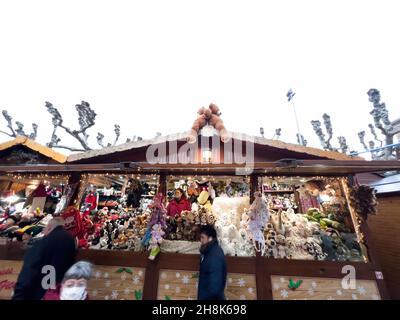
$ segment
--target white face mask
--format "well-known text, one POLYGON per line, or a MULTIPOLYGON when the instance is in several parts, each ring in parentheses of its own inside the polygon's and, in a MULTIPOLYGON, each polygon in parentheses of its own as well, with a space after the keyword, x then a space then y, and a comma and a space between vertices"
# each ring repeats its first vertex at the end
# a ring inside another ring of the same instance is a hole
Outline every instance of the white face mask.
POLYGON ((75 286, 73 287, 66 287, 61 288, 60 300, 85 300, 87 295, 86 287, 84 286, 78 286, 80 287, 75 286))

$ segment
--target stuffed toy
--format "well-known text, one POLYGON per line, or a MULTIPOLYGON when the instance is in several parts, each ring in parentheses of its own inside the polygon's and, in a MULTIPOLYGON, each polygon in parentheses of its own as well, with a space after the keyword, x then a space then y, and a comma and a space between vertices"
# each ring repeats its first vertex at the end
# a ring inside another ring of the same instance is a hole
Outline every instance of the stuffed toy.
POLYGON ((278 256, 278 250, 276 241, 272 239, 268 240, 266 240, 265 243, 266 248, 262 254, 270 258, 277 258, 278 256))
POLYGON ((91 212, 97 208, 97 204, 98 198, 96 193, 92 192, 90 192, 85 198, 85 202, 83 208, 84 208, 83 215, 85 216, 90 214, 91 212))
POLYGON ((247 212, 247 208, 245 208, 241 216, 241 220, 239 225, 240 229, 246 229, 248 225, 249 219, 248 213, 247 212))
POLYGON ((225 127, 221 118, 220 117, 221 114, 218 107, 214 104, 210 104, 208 108, 203 107, 198 110, 198 117, 194 122, 191 129, 187 139, 188 143, 194 143, 197 141, 197 137, 199 132, 204 126, 209 125, 213 126, 218 132, 221 138, 222 143, 228 142, 230 138, 229 134, 225 127))
POLYGON ((198 209, 199 211, 203 208, 211 212, 212 210, 211 202, 209 200, 209 193, 206 191, 202 191, 198 197, 197 199, 198 209))
POLYGON ((164 240, 161 245, 160 247, 162 252, 182 253, 189 254, 198 254, 200 246, 200 243, 196 241, 197 242, 178 240, 172 241, 168 240, 164 240))
POLYGON ((282 211, 284 211, 280 208, 278 211, 278 213, 271 216, 271 221, 273 225, 275 230, 278 234, 285 235, 285 227, 282 218, 282 211))
POLYGON ((227 237, 229 241, 239 240, 240 238, 239 232, 238 231, 236 227, 232 223, 231 225, 225 226, 224 234, 227 234, 227 237))
POLYGON ((157 223, 152 226, 150 242, 149 240, 150 247, 149 245, 150 254, 148 258, 151 260, 154 260, 161 250, 160 249, 160 245, 163 241, 163 237, 165 233, 162 228, 163 228, 161 224, 157 223))
POLYGON ((232 256, 236 256, 235 243, 229 242, 230 241, 226 238, 222 238, 224 239, 220 239, 220 245, 222 250, 224 251, 225 255, 232 256))
POLYGON ((269 219, 269 214, 265 199, 263 195, 259 192, 255 192, 254 196, 254 200, 250 207, 249 214, 248 212, 249 218, 248 229, 251 240, 252 239, 255 249, 263 255, 265 250, 265 240, 263 232, 265 226, 269 219))
POLYGON ((215 225, 214 224, 216 220, 216 216, 214 214, 210 213, 207 216, 207 224, 211 225, 215 225))
POLYGON ((83 231, 83 227, 82 220, 79 210, 72 206, 70 206, 62 213, 62 217, 64 220, 64 226, 65 230, 69 231, 74 237, 77 237, 81 235, 83 231))
POLYGON ((287 258, 286 257, 286 247, 283 245, 278 245, 277 250, 277 257, 281 259, 287 258))
POLYGON ((142 242, 144 246, 149 246, 150 254, 149 259, 153 261, 160 251, 159 245, 161 242, 162 236, 166 233, 162 230, 167 227, 166 220, 166 209, 163 203, 163 195, 159 192, 154 198, 152 202, 147 208, 151 210, 151 215, 150 220, 147 227, 147 230, 143 238, 142 242))
POLYGON ((20 219, 17 215, 11 215, 7 218, 6 218, 0 226, 0 231, 5 231, 16 224, 20 219))

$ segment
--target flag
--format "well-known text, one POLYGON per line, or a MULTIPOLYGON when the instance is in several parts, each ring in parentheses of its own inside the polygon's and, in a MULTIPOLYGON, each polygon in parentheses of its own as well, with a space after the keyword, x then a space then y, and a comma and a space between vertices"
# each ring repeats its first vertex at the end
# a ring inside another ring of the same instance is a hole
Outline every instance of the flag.
POLYGON ((292 101, 290 100, 294 97, 295 93, 291 90, 293 89, 289 89, 288 93, 287 94, 288 101, 292 101))

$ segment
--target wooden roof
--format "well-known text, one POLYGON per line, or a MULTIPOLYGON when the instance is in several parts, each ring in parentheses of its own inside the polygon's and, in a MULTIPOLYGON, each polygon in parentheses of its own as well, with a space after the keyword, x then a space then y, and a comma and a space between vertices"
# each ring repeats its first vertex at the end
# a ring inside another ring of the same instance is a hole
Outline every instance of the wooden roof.
MULTIPOLYGON (((276 149, 277 151, 284 152, 298 153, 298 158, 302 160, 302 155, 312 156, 315 158, 334 160, 364 160, 362 157, 354 157, 341 153, 332 151, 328 151, 312 147, 306 147, 290 143, 286 143, 278 140, 267 139, 262 137, 252 136, 245 134, 230 132, 231 137, 238 140, 252 142, 257 145, 276 149)), ((188 136, 188 132, 183 133, 173 134, 165 136, 159 136, 148 140, 134 141, 129 142, 115 146, 102 148, 102 149, 88 151, 83 153, 73 154, 68 157, 67 162, 74 162, 82 160, 87 160, 114 154, 114 153, 125 152, 145 147, 154 144, 159 144, 174 141, 185 141, 188 136)))
POLYGON ((65 163, 67 160, 67 156, 57 152, 50 148, 42 145, 24 136, 18 136, 14 139, 0 144, 0 151, 4 151, 13 147, 18 146, 24 146, 30 149, 39 153, 44 156, 52 159, 60 163, 65 163))

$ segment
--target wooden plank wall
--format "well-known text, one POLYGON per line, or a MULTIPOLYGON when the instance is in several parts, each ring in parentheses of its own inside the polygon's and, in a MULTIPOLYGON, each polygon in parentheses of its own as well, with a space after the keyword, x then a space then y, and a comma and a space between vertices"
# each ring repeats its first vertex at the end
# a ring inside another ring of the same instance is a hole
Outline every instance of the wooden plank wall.
MULTIPOLYGON (((95 264, 96 268, 93 279, 89 282, 89 295, 91 300, 133 299, 195 299, 197 295, 196 283, 199 264, 199 256, 186 254, 161 254, 154 262, 147 259, 148 253, 137 253, 118 251, 83 250, 79 252, 78 260, 88 260, 95 264), (140 291, 140 298, 135 293, 140 291)), ((376 280, 374 271, 371 265, 367 263, 349 263, 343 262, 284 260, 280 259, 227 257, 228 267, 228 280, 225 292, 227 299, 243 299, 247 300, 256 299, 274 299, 278 298, 276 286, 273 285, 273 276, 288 279, 293 276, 296 280, 310 278, 318 284, 321 294, 317 295, 320 299, 333 297, 343 277, 342 267, 346 265, 352 265, 356 270, 357 283, 362 283, 361 287, 365 288, 369 296, 364 295, 361 288, 360 294, 353 292, 360 300, 374 297, 384 299, 388 298, 379 287, 377 292, 368 290, 384 280, 376 280), (335 292, 331 290, 335 281, 335 292)), ((10 246, 0 246, 0 269, 4 277, 4 283, 8 288, 2 292, 0 299, 9 299, 12 293, 12 287, 9 281, 15 282, 19 270, 22 264, 22 251, 10 246)), ((339 298, 353 298, 350 294, 339 298)), ((297 296, 292 298, 301 298, 297 296)))
POLYGON ((376 254, 380 262, 387 287, 392 299, 400 299, 400 194, 396 195, 384 197, 379 197, 378 212, 377 216, 370 216, 367 221, 371 231, 372 241, 374 242, 376 249, 376 254))
POLYGON ((377 285, 374 280, 357 280, 356 283, 355 288, 343 289, 341 281, 343 279, 331 278, 309 277, 299 277, 293 276, 289 277, 275 276, 271 276, 271 280, 273 289, 273 296, 274 300, 379 300, 381 299, 377 285), (295 282, 302 281, 299 287, 293 290, 288 288, 289 279, 291 279, 295 282))

